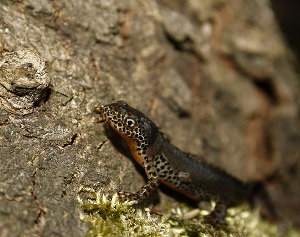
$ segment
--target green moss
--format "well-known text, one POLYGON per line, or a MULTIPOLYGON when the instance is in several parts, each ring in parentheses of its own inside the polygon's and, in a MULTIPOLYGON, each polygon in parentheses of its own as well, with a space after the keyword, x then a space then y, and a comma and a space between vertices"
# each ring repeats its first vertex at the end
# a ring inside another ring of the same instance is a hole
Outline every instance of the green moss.
POLYGON ((99 193, 95 193, 95 199, 91 199, 84 201, 79 197, 79 202, 83 211, 81 218, 83 221, 89 224, 90 228, 86 236, 88 237, 101 236, 126 236, 149 237, 155 237, 164 236, 168 231, 168 225, 163 222, 160 218, 151 216, 148 209, 142 211, 133 207, 134 202, 120 202, 116 194, 109 201, 106 196, 99 193))
MULTIPOLYGON (((88 224, 90 228, 86 236, 88 237, 117 236, 150 237, 167 236, 182 237, 186 236, 197 237, 223 237, 227 236, 234 237, 275 237, 279 236, 277 227, 263 220, 259 216, 258 211, 250 211, 246 206, 242 206, 228 210, 227 221, 228 225, 222 228, 217 229, 210 225, 203 223, 205 212, 198 209, 191 209, 187 207, 183 207, 171 210, 162 217, 150 214, 148 209, 141 210, 133 208, 133 202, 120 202, 115 194, 110 201, 106 196, 92 190, 88 190, 94 197, 84 200, 79 197, 79 201, 82 211, 81 220, 88 224)), ((290 237, 300 236, 299 232, 292 230, 284 235, 290 237)))

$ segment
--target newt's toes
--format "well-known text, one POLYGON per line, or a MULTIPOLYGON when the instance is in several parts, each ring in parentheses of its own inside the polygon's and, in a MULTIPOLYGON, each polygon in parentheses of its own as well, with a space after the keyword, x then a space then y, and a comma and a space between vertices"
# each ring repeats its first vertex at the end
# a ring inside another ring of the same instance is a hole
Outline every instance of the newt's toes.
POLYGON ((215 215, 209 215, 207 216, 206 216, 204 220, 206 224, 212 225, 213 227, 218 228, 224 227, 228 224, 227 223, 224 217, 219 217, 215 215))
POLYGON ((120 192, 117 193, 120 200, 123 201, 137 201, 134 194, 129 192, 118 191, 120 192))

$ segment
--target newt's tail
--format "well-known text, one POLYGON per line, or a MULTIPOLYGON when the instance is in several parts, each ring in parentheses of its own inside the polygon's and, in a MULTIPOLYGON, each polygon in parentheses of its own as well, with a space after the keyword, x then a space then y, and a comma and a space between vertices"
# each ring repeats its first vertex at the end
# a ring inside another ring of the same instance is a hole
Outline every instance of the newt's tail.
POLYGON ((260 206, 262 210, 262 215, 271 220, 272 221, 277 221, 279 218, 278 214, 273 203, 269 194, 266 189, 264 184, 261 182, 251 182, 247 185, 249 185, 249 202, 251 206, 260 206))

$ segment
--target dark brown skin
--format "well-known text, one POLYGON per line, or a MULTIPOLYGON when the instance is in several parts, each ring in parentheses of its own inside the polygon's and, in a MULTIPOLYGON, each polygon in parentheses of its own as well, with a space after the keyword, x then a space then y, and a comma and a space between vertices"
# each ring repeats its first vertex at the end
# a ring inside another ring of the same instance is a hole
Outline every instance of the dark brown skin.
POLYGON ((101 117, 101 121, 106 123, 112 129, 119 134, 121 138, 125 141, 133 157, 145 170, 149 180, 140 190, 135 193, 127 193, 123 192, 119 195, 126 199, 131 199, 140 201, 146 197, 162 183, 175 190, 196 201, 205 201, 214 200, 217 204, 213 212, 207 218, 208 222, 218 223, 222 222, 226 214, 227 207, 239 204, 239 203, 252 200, 255 192, 263 194, 261 199, 269 203, 268 208, 272 208, 266 193, 261 187, 251 183, 245 183, 241 181, 222 170, 202 160, 182 151, 170 143, 151 120, 145 115, 139 111, 129 106, 126 102, 119 101, 114 103, 96 108, 101 117))

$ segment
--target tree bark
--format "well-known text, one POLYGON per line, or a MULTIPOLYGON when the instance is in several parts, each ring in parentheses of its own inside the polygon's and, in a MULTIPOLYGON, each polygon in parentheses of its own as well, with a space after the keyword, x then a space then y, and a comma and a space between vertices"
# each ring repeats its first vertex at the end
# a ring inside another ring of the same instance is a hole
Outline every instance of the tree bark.
MULTIPOLYGON (((64 0, 59 1, 41 0, 1 0, 0 5, 0 231, 0 236, 82 236, 88 228, 80 222, 77 198, 80 187, 90 187, 111 194, 119 190, 134 191, 144 183, 143 179, 131 160, 120 154, 106 137, 103 127, 96 122, 97 115, 93 111, 95 105, 122 99, 150 116, 170 138, 172 142, 188 152, 204 156, 211 162, 244 180, 267 180, 268 188, 280 213, 288 220, 295 224, 300 225, 299 213, 300 181, 299 77, 293 55, 284 41, 268 0, 217 0, 205 1, 191 0, 185 1, 175 0, 147 1, 137 0, 90 0, 86 1, 64 0)), ((168 203, 174 199, 162 193, 160 198, 168 203)))

